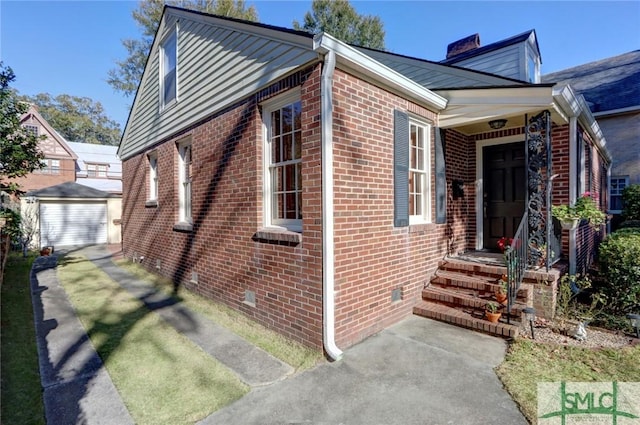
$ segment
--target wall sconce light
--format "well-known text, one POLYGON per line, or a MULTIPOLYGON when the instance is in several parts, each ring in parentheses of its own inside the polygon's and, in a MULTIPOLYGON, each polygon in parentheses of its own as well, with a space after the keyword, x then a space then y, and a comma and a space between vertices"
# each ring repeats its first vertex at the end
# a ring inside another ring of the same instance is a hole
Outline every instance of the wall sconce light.
POLYGON ((630 323, 636 334, 636 337, 640 339, 640 314, 632 314, 630 313, 625 316, 629 319, 630 323))
POLYGON ((535 312, 536 314, 536 310, 532 307, 527 307, 522 309, 523 319, 523 325, 527 322, 528 322, 530 327, 532 339, 535 339, 534 326, 534 322, 536 317, 535 312))
POLYGON ((502 128, 506 125, 507 121, 506 119, 497 119, 495 120, 489 121, 489 126, 493 129, 498 129, 502 128))

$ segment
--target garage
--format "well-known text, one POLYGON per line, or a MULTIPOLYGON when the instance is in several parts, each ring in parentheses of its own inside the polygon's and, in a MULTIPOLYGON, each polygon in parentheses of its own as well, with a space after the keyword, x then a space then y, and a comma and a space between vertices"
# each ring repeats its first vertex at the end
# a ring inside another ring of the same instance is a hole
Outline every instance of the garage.
POLYGON ((120 225, 121 197, 93 188, 73 182, 68 182, 54 186, 27 193, 24 207, 37 207, 39 236, 36 245, 57 247, 95 244, 120 243, 120 225))
POLYGON ((107 205, 105 201, 92 202, 70 201, 61 202, 57 201, 52 202, 40 201, 40 230, 42 245, 49 246, 83 245, 107 243, 107 205))

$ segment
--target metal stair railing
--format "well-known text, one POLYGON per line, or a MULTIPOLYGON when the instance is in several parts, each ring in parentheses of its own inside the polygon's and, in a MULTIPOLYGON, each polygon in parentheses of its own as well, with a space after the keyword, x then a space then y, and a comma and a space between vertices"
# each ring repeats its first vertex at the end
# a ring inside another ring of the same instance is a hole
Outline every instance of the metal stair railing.
POLYGON ((526 210, 510 245, 505 251, 505 258, 507 269, 507 276, 508 280, 507 289, 507 323, 510 323, 511 311, 516 299, 518 291, 523 281, 528 262, 528 240, 526 236, 528 228, 528 213, 526 210))

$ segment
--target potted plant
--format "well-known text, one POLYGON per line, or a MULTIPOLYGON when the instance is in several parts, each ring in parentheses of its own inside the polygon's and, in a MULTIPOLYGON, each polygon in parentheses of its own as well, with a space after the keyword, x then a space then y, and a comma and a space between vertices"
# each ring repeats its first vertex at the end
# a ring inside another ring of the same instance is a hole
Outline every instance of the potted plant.
POLYGON ((509 238, 505 236, 504 236, 498 240, 497 244, 499 249, 504 253, 511 245, 513 241, 513 238, 509 238))
POLYGON ((502 313, 498 311, 499 307, 497 303, 491 301, 486 304, 485 315, 488 321, 493 323, 497 323, 502 313))
POLYGON ((496 290, 495 295, 496 301, 501 304, 506 304, 507 298, 507 284, 508 280, 506 275, 503 274, 501 278, 497 282, 499 286, 496 290))
POLYGON ((588 220, 590 225, 595 228, 605 223, 606 219, 606 214, 598 209, 593 196, 590 192, 584 192, 576 201, 573 205, 556 205, 552 206, 552 215, 560 221, 563 228, 570 230, 576 228, 581 219, 588 220))

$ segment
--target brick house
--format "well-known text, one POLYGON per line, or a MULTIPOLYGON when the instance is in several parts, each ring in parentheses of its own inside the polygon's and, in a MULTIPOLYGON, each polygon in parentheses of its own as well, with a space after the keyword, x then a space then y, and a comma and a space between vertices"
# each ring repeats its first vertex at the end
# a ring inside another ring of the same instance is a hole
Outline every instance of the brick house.
POLYGON ((622 190, 632 184, 640 184, 640 49, 624 54, 584 64, 542 76, 544 81, 566 84, 570 84, 578 94, 583 95, 600 126, 608 142, 607 146, 613 157, 613 161, 609 180, 609 212, 614 215, 614 222, 620 223, 623 205, 622 198, 622 190))
POLYGON ((6 207, 20 211, 26 227, 38 230, 32 240, 31 247, 79 245, 98 243, 121 243, 120 226, 122 184, 121 173, 121 163, 116 154, 117 150, 116 146, 108 146, 69 142, 52 127, 42 116, 34 105, 30 105, 29 109, 21 118, 20 123, 28 131, 39 136, 44 136, 38 145, 44 156, 45 167, 21 177, 13 179, 25 193, 17 199, 3 192, 0 198, 0 207, 6 207))
MULTIPOLYGON (((518 330, 506 323, 490 327, 485 320, 455 309, 450 300, 460 298, 465 307, 484 305, 482 298, 456 295, 455 288, 435 288, 434 280, 454 262, 469 272, 485 273, 486 277, 468 276, 469 285, 489 292, 496 282, 487 275, 506 271, 501 255, 491 253, 502 236, 514 237, 521 221, 532 224, 519 232, 527 263, 544 255, 544 269, 521 271, 517 280, 525 285, 512 291, 514 303, 535 303, 536 279, 550 283, 540 291, 551 294, 558 274, 547 268, 561 258, 561 246, 575 265, 595 238, 589 226, 562 232, 547 215, 548 194, 556 204, 575 200, 586 178, 597 186, 610 161, 601 133, 586 104, 568 87, 527 81, 529 73, 515 77, 350 46, 326 34, 316 35, 166 6, 119 148, 123 166, 123 248, 127 257, 201 295, 221 301, 275 330, 339 359, 343 349, 416 312, 487 331, 511 336, 518 330), (450 257, 481 252, 499 263, 471 263, 450 257), (579 159, 591 154, 588 172, 579 159), (532 252, 544 244, 549 250, 532 252)), ((506 55, 512 62, 540 64, 534 35, 481 49, 485 56, 506 55)))
POLYGON ((35 106, 31 105, 28 111, 21 118, 21 125, 34 134, 41 136, 45 136, 39 144, 40 149, 44 155, 45 168, 36 171, 16 180, 20 185, 22 190, 26 192, 66 182, 72 182, 76 180, 76 161, 79 157, 71 148, 63 137, 51 127, 47 121, 42 117, 35 106))

